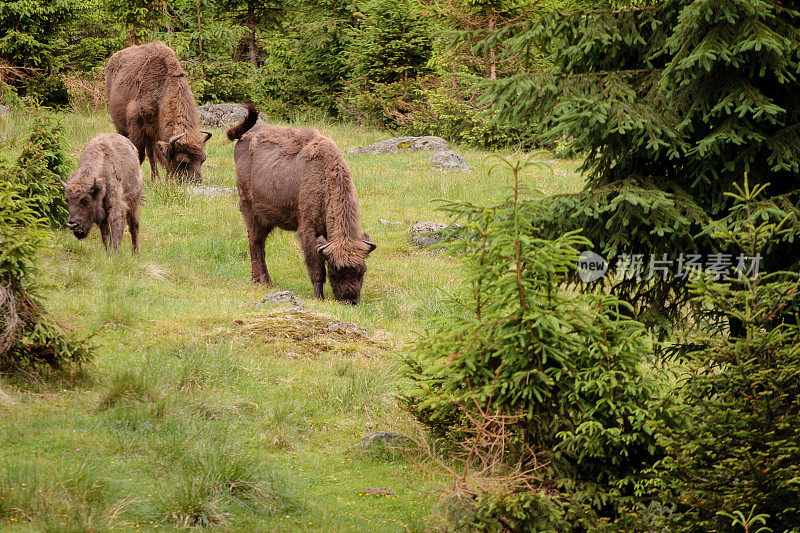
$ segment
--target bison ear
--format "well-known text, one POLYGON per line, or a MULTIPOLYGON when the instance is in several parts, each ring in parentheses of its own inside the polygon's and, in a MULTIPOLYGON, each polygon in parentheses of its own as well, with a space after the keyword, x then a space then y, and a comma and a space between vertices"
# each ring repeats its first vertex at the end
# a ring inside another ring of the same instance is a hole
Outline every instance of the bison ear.
POLYGON ((202 131, 200 132, 206 135, 204 142, 204 143, 208 141, 212 136, 212 132, 202 131))

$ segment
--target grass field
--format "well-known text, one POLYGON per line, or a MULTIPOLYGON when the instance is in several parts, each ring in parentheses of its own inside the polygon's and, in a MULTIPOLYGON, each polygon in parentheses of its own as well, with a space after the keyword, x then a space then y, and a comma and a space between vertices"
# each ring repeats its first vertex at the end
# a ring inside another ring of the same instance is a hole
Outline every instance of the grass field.
MULTIPOLYGON (((364 435, 381 429, 416 435, 414 423, 398 404, 400 357, 428 317, 444 312, 443 294, 461 287, 458 257, 421 250, 408 242, 407 228, 416 221, 447 221, 432 201, 439 198, 489 204, 505 197, 510 175, 488 169, 496 163, 480 151, 458 148, 473 169, 465 173, 444 173, 427 167, 428 152, 346 156, 360 197, 364 229, 379 246, 370 257, 361 303, 356 307, 315 300, 294 234, 277 231, 267 241, 267 264, 277 289, 251 285, 246 233, 235 197, 197 198, 182 187, 168 182, 154 183, 145 164, 145 201, 143 206, 140 257, 131 257, 129 236, 118 254, 109 258, 102 247, 96 227, 89 238, 79 242, 67 231, 56 232, 53 248, 43 257, 43 278, 50 284, 47 305, 60 322, 96 345, 96 359, 82 372, 67 376, 0 379, 0 530, 9 531, 170 530, 209 526, 231 531, 397 531, 424 529, 439 497, 436 490, 441 480, 390 454, 364 452, 355 446, 364 435), (290 290, 302 300, 303 308, 253 306, 274 290, 290 290), (386 488, 395 493, 382 496, 360 494, 363 489, 386 488), (355 323, 359 330, 329 328, 339 322, 355 323), (402 224, 383 226, 379 218, 402 224)), ((235 186, 233 148, 220 129, 214 129, 204 170, 204 184, 235 186)), ((62 116, 74 160, 93 135, 113 129, 107 114, 62 116)), ((578 190, 582 184, 574 162, 553 162, 553 173, 539 171, 526 177, 529 184, 547 194, 578 190)), ((344 151, 386 138, 390 135, 353 126, 324 123, 315 125, 344 151)), ((18 153, 34 116, 19 112, 0 118, 1 147, 18 153)))

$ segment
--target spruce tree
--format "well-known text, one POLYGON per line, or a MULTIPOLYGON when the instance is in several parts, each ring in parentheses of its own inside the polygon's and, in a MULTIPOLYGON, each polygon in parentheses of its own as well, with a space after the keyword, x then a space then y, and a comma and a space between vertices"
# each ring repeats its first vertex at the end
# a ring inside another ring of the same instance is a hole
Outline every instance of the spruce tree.
MULTIPOLYGON (((661 3, 619 10, 611 9, 564 14, 555 12, 535 21, 517 24, 495 33, 488 41, 505 41, 505 54, 543 53, 551 67, 545 71, 523 70, 513 76, 485 84, 485 101, 493 106, 499 120, 540 125, 545 142, 568 135, 585 158, 583 168, 588 182, 582 193, 543 200, 539 223, 551 235, 581 228, 597 252, 612 260, 622 254, 641 254, 678 263, 681 254, 727 252, 727 245, 705 230, 708 221, 729 211, 731 203, 723 194, 748 171, 752 185, 771 183, 764 193, 787 206, 796 203, 800 160, 800 80, 800 15, 797 2, 782 0, 669 0, 661 3)), ((653 324, 668 324, 687 301, 686 280, 671 276, 648 279, 646 265, 642 278, 610 277, 617 293, 635 304, 639 317, 653 324)), ((792 243, 765 250, 763 269, 787 268, 800 257, 800 247, 792 243)))

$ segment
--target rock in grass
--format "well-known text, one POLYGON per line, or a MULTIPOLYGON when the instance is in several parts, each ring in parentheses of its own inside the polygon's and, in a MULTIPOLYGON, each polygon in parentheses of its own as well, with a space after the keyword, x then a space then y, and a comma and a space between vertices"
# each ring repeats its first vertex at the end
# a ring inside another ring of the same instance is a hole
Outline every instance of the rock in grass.
POLYGON ((286 304, 297 307, 302 307, 302 302, 290 291, 278 291, 267 296, 262 301, 253 305, 262 306, 284 305, 286 304))
POLYGON ((381 141, 365 147, 354 148, 347 152, 348 155, 369 154, 379 154, 396 153, 400 151, 410 151, 425 150, 440 151, 449 149, 449 145, 446 140, 435 136, 425 136, 419 137, 405 136, 381 141))
MULTIPOLYGON (((424 248, 443 242, 447 237, 447 231, 452 227, 447 224, 431 222, 420 222, 411 226, 409 230, 409 238, 410 242, 424 248)), ((456 228, 461 227, 458 225, 453 225, 452 228, 456 228)))
POLYGON ((223 187, 211 185, 200 185, 202 186, 197 186, 190 190, 190 193, 194 196, 204 196, 210 198, 212 198, 230 195, 234 196, 238 194, 237 188, 233 187, 223 187))
POLYGON ((390 431, 378 431, 369 434, 363 437, 358 445, 365 450, 373 449, 377 447, 400 447, 409 446, 413 441, 409 438, 396 432, 390 431))
POLYGON ((361 336, 368 336, 367 332, 359 328, 356 324, 347 322, 334 321, 330 321, 327 326, 327 330, 333 332, 337 332, 361 336))
MULTIPOLYGON (((199 111, 202 123, 207 126, 226 128, 242 121, 247 115, 247 110, 241 104, 235 103, 222 103, 218 104, 206 104, 199 107, 199 111)), ((259 113, 259 122, 266 122, 263 113, 259 113)))
POLYGON ((8 106, 4 105, 0 105, 0 115, 4 115, 9 113, 10 112, 10 108, 8 106))
POLYGON ((460 154, 451 150, 446 150, 435 153, 428 159, 428 163, 432 166, 451 171, 468 171, 469 169, 466 159, 460 154))

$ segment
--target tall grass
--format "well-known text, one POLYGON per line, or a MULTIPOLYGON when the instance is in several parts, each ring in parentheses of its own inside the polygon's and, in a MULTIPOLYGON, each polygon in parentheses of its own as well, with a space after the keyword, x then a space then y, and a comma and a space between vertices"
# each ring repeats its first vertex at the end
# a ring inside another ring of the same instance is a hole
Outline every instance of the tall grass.
MULTIPOLYGON (((267 241, 267 264, 278 289, 295 292, 305 306, 297 314, 256 306, 272 290, 251 284, 246 232, 234 197, 206 198, 192 195, 190 186, 150 177, 147 163, 139 256, 131 256, 127 243, 112 257, 103 250, 97 230, 80 242, 67 231, 55 232, 53 249, 42 258, 46 279, 50 284, 48 307, 58 320, 79 334, 91 335, 98 352, 93 365, 84 369, 90 380, 3 381, 0 406, 0 499, 0 531, 11 527, 51 531, 213 528, 252 531, 401 531, 422 524, 436 498, 429 478, 398 459, 380 460, 347 452, 368 432, 385 429, 411 433, 414 424, 398 407, 394 396, 402 385, 393 361, 426 318, 442 313, 440 293, 462 290, 460 265, 454 256, 420 250, 408 242, 407 226, 418 220, 445 221, 430 200, 439 197, 489 203, 501 197, 507 177, 486 171, 492 164, 483 152, 460 148, 474 170, 450 175, 427 167, 428 153, 403 153, 379 156, 346 156, 360 197, 364 228, 379 247, 369 258, 361 304, 345 307, 330 299, 316 302, 295 235, 277 230, 267 241), (367 335, 338 336, 326 330, 328 321, 355 322, 367 335), (373 487, 392 488, 397 494, 380 498, 359 496, 358 491, 373 487), (400 222, 400 227, 383 225, 379 219, 400 222)), ((224 140, 224 130, 214 129, 202 175, 206 184, 234 187, 233 145, 224 140)), ((107 113, 62 114, 71 152, 76 159, 92 136, 113 129, 107 113)), ((388 137, 381 132, 326 122, 316 126, 344 150, 388 137)), ((14 154, 26 137, 32 114, 14 112, 0 119, 2 145, 14 154)), ((557 173, 530 176, 530 182, 552 192, 575 190, 582 185, 574 173, 577 163, 558 164, 557 173)))

